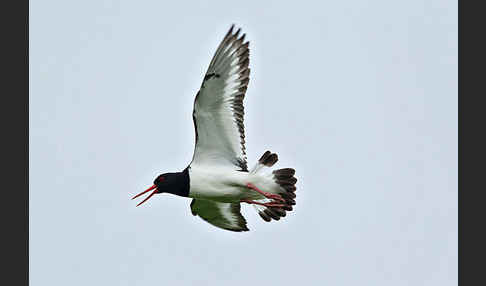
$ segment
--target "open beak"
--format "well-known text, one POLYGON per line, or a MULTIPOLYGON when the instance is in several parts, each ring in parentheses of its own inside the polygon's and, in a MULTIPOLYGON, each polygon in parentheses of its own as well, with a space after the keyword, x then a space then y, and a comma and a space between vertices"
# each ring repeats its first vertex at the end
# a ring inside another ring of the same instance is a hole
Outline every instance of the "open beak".
POLYGON ((138 205, 137 203, 137 207, 145 202, 149 199, 158 191, 156 185, 154 185, 152 186, 146 190, 138 194, 132 198, 132 200, 152 190, 155 190, 152 193, 141 202, 138 205))

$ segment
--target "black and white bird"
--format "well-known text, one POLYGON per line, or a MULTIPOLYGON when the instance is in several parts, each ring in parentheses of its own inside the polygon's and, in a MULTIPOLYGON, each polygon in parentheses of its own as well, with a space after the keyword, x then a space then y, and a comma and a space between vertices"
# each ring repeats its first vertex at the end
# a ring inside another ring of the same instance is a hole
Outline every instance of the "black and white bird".
POLYGON ((290 168, 278 169, 271 168, 278 160, 277 154, 266 151, 252 169, 248 169, 245 148, 245 139, 243 119, 244 115, 243 101, 248 85, 250 72, 249 65, 249 41, 244 42, 245 34, 240 35, 240 28, 235 33, 233 24, 214 54, 194 102, 193 115, 196 142, 192 162, 182 172, 166 173, 158 176, 151 187, 137 195, 133 199, 151 191, 150 195, 136 206, 140 205, 157 193, 169 193, 184 197, 193 198, 190 207, 193 215, 197 215, 214 226, 231 231, 248 231, 247 224, 240 211, 240 204, 244 202, 253 205, 263 220, 267 221, 276 220, 286 216, 286 211, 292 211, 292 207, 295 203, 296 180, 294 176, 295 170, 290 168))

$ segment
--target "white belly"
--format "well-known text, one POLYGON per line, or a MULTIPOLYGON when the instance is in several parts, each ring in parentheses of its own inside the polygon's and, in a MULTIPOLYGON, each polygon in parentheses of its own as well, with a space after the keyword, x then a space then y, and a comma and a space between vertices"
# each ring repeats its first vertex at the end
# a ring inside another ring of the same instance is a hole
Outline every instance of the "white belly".
POLYGON ((190 190, 189 197, 194 198, 206 199, 224 202, 234 202, 239 201, 242 199, 262 199, 263 197, 256 192, 247 188, 246 185, 249 183, 256 183, 261 181, 261 177, 257 175, 246 172, 237 171, 226 168, 215 168, 212 166, 197 166, 192 166, 189 170, 190 184, 190 190))

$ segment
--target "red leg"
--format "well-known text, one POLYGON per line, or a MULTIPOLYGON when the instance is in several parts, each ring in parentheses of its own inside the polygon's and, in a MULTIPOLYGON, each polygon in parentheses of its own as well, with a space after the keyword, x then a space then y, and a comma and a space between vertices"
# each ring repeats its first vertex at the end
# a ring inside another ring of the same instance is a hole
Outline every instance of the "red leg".
POLYGON ((250 204, 255 204, 267 207, 282 207, 286 205, 282 204, 281 204, 273 202, 263 203, 255 201, 249 200, 242 200, 239 202, 244 202, 250 204))
POLYGON ((268 192, 265 192, 259 189, 254 185, 248 182, 247 187, 256 191, 267 198, 276 200, 278 201, 285 202, 285 201, 281 196, 277 194, 273 194, 268 192))

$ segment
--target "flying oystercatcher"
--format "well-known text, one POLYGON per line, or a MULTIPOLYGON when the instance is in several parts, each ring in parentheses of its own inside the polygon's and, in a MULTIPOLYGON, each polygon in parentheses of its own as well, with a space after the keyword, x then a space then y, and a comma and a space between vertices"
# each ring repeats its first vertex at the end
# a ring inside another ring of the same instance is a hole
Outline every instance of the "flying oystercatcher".
POLYGON ((137 207, 157 193, 169 193, 184 197, 193 198, 190 207, 193 215, 197 215, 214 226, 231 231, 248 231, 245 220, 240 211, 240 203, 252 204, 264 221, 277 220, 286 216, 286 211, 292 211, 292 207, 295 203, 296 180, 294 168, 274 169, 270 169, 278 160, 277 154, 266 151, 252 169, 248 170, 246 159, 243 117, 244 113, 243 101, 249 80, 249 41, 244 42, 245 34, 240 36, 240 28, 235 33, 233 24, 215 52, 194 103, 193 116, 196 140, 194 153, 191 164, 181 172, 160 174, 155 180, 153 186, 132 198, 134 199, 148 192, 152 191, 137 207))

